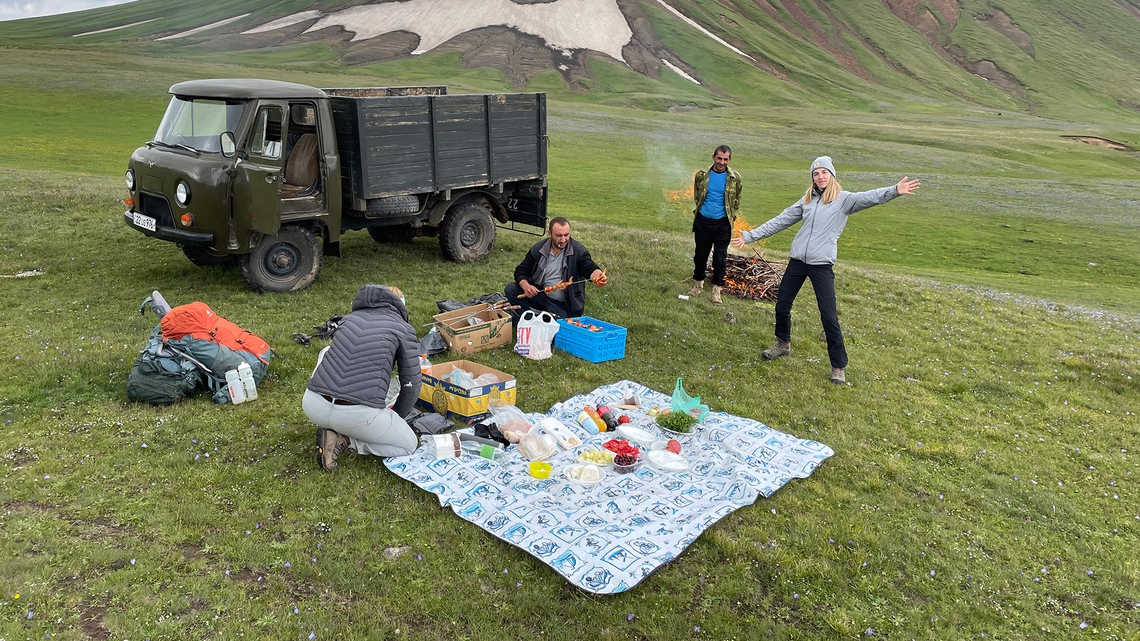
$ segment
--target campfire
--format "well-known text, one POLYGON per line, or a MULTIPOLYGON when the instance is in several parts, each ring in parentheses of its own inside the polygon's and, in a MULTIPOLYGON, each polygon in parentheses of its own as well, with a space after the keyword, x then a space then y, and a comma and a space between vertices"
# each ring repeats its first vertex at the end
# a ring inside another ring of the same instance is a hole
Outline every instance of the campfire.
POLYGON ((781 263, 769 261, 757 253, 750 257, 729 254, 727 258, 724 292, 738 297, 753 300, 776 300, 785 265, 781 263))

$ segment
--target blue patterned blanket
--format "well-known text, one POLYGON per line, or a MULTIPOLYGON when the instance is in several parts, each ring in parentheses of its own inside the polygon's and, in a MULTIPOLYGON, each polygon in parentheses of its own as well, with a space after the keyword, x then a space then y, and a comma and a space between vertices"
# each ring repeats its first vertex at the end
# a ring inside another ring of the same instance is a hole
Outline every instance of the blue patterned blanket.
MULTIPOLYGON (((793 478, 807 478, 820 463, 835 453, 827 445, 776 431, 754 420, 713 411, 687 435, 677 437, 683 444, 682 454, 691 463, 687 472, 665 473, 643 464, 630 474, 615 474, 612 467, 601 482, 590 487, 570 482, 562 473, 582 449, 597 448, 613 434, 587 435, 574 420, 584 405, 622 403, 626 389, 641 396, 643 406, 669 407, 670 397, 633 382, 621 381, 554 405, 546 414, 563 422, 584 440, 582 447, 559 451, 548 460, 555 468, 549 479, 539 481, 528 474, 528 461, 512 446, 499 463, 474 456, 435 460, 424 446, 409 456, 385 459, 385 465, 395 474, 438 496, 441 505, 450 506, 457 515, 531 554, 554 569, 574 585, 592 593, 615 594, 632 588, 657 568, 673 560, 703 532, 729 513, 769 496, 793 478)), ((643 411, 627 412, 634 425, 668 438, 643 411)), ((540 414, 527 417, 537 424, 540 414)))

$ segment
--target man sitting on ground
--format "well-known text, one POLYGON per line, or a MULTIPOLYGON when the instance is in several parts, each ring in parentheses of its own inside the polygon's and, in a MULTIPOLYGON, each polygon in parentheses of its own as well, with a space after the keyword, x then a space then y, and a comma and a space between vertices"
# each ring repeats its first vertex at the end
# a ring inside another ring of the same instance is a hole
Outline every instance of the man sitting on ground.
POLYGON ((585 281, 589 280, 600 287, 608 283, 605 274, 591 258, 589 251, 580 243, 570 237, 570 222, 565 217, 557 217, 551 220, 549 227, 550 238, 540 241, 532 246, 514 272, 514 281, 506 286, 504 294, 513 305, 520 305, 520 311, 531 309, 538 311, 546 311, 560 318, 575 317, 583 315, 585 301, 585 281), (545 289, 572 280, 571 284, 563 289, 545 289))

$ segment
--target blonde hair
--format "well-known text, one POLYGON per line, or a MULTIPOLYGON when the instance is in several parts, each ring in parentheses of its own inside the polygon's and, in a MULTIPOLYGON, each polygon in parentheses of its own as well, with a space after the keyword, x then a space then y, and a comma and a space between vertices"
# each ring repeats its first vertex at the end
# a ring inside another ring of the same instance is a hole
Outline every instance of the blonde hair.
POLYGON ((385 287, 394 293, 397 297, 401 298, 405 297, 399 288, 394 286, 387 285, 383 287, 385 287))
MULTIPOLYGON (((822 204, 829 204, 837 199, 842 189, 837 179, 833 175, 827 187, 823 192, 821 200, 822 204)), ((810 204, 813 194, 814 184, 808 187, 802 204, 810 204)))

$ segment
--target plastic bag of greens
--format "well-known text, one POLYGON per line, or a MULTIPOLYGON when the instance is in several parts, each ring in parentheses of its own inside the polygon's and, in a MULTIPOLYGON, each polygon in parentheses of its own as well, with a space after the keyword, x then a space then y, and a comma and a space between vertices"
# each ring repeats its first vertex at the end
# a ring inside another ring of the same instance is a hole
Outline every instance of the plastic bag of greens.
POLYGON ((683 389, 682 377, 678 377, 672 397, 672 410, 675 412, 683 412, 695 418, 699 421, 703 421, 709 412, 709 406, 700 403, 700 397, 692 397, 683 389))

